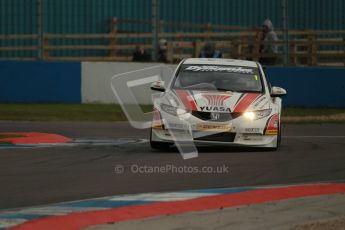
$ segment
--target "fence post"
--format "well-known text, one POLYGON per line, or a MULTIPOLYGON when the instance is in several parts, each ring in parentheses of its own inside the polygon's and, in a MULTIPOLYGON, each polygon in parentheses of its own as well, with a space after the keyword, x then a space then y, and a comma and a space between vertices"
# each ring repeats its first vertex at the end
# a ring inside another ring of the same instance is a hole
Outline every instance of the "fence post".
MULTIPOLYGON (((163 33, 164 35, 164 30, 165 24, 163 20, 161 20, 159 21, 158 36, 158 40, 159 38, 158 42, 158 46, 160 47, 159 43, 160 39, 163 39, 164 38, 163 33)), ((159 52, 159 48, 158 51, 156 52, 159 52)), ((153 46, 152 48, 154 48, 153 46)))
POLYGON ((111 27, 110 36, 111 34, 110 41, 111 49, 110 56, 112 57, 116 57, 116 39, 118 28, 118 20, 115 16, 113 19, 112 17, 111 23, 111 27))
POLYGON ((197 42, 199 41, 193 41, 192 46, 193 44, 193 55, 192 53, 193 56, 191 57, 197 57, 197 42))
POLYGON ((243 35, 241 38, 240 45, 240 52, 239 56, 240 54, 240 59, 245 59, 245 50, 244 48, 247 43, 248 45, 248 39, 247 35, 243 35))
POLYGON ((159 0, 151 0, 151 14, 152 32, 152 59, 155 63, 157 61, 158 57, 158 48, 159 40, 158 42, 159 30, 158 32, 159 28, 159 0))
POLYGON ((345 39, 343 39, 343 49, 344 53, 343 57, 344 67, 345 65, 345 39))
POLYGON ((307 45, 308 49, 308 59, 307 57, 308 61, 307 62, 310 67, 312 64, 312 35, 308 33, 307 39, 308 41, 308 47, 307 45))
POLYGON ((292 65, 296 65, 297 61, 297 56, 296 58, 297 53, 296 50, 297 52, 295 41, 290 41, 290 47, 289 45, 290 53, 289 51, 290 56, 289 59, 290 57, 290 62, 292 65))
POLYGON ((252 45, 253 49, 253 55, 252 59, 255 61, 259 61, 260 57, 260 53, 261 37, 262 35, 260 30, 256 30, 256 34, 252 45))
POLYGON ((43 1, 41 0, 37 0, 37 25, 38 43, 38 59, 40 60, 44 59, 43 43, 44 43, 43 40, 44 39, 43 36, 44 31, 43 22, 43 1))
POLYGON ((315 41, 315 34, 311 33, 308 37, 308 39, 309 45, 308 43, 309 51, 309 63, 307 63, 311 66, 313 66, 317 65, 317 49, 315 41))
POLYGON ((42 49, 43 53, 42 58, 44 60, 48 60, 49 58, 49 50, 45 48, 48 46, 49 46, 49 39, 43 35, 43 40, 42 49))
POLYGON ((240 58, 239 57, 240 52, 240 48, 239 43, 241 42, 237 39, 233 41, 232 42, 232 47, 233 47, 232 49, 231 58, 236 59, 240 58))
POLYGON ((284 43, 283 47, 284 53, 283 61, 284 59, 284 66, 288 66, 289 64, 289 34, 288 21, 289 23, 288 14, 289 16, 288 8, 289 10, 288 4, 288 0, 282 0, 281 4, 282 6, 282 13, 283 11, 282 17, 283 31, 284 43))
POLYGON ((201 52, 201 50, 204 44, 199 40, 198 40, 194 42, 194 57, 199 57, 199 55, 201 52))
POLYGON ((207 23, 205 26, 205 30, 203 31, 206 33, 206 37, 205 35, 206 40, 210 40, 211 36, 210 34, 212 33, 212 24, 211 23, 207 23))
POLYGON ((312 62, 313 66, 316 66, 318 63, 318 56, 317 52, 318 48, 318 44, 317 44, 315 36, 313 36, 312 55, 312 62))
POLYGON ((165 24, 163 20, 160 20, 159 25, 159 33, 164 33, 164 30, 165 24))
POLYGON ((170 40, 167 44, 167 59, 168 63, 173 63, 174 59, 173 58, 173 42, 171 41, 170 40))

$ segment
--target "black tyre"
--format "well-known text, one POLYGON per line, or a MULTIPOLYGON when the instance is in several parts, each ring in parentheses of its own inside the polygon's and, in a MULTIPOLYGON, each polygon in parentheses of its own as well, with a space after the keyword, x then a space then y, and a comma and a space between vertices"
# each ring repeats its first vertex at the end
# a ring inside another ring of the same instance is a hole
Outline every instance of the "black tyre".
POLYGON ((171 144, 169 143, 162 142, 152 141, 152 129, 151 127, 150 136, 150 145, 152 149, 165 150, 169 149, 171 144))
POLYGON ((278 150, 280 149, 281 141, 282 132, 281 129, 281 125, 279 125, 278 134, 277 151, 278 150))
POLYGON ((280 123, 278 129, 277 143, 276 147, 273 147, 268 150, 272 151, 278 151, 280 149, 281 141, 281 128, 280 123))

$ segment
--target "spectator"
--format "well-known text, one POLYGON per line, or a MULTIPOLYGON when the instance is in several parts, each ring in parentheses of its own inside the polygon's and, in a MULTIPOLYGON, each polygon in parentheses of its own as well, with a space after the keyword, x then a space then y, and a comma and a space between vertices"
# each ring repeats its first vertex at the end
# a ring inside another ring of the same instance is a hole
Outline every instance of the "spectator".
POLYGON ((208 41, 202 49, 199 56, 201 58, 222 58, 222 53, 218 50, 215 49, 215 47, 214 43, 209 42, 208 41))
POLYGON ((159 42, 158 57, 158 61, 161 62, 167 62, 167 40, 165 39, 160 39, 159 42))
POLYGON ((138 46, 137 45, 133 54, 133 59, 131 59, 135 62, 150 62, 151 60, 151 56, 145 51, 143 47, 138 46))
MULTIPOLYGON (((273 25, 271 21, 267 19, 263 22, 262 27, 262 33, 263 33, 261 38, 262 44, 260 48, 260 53, 264 55, 273 55, 277 54, 278 50, 277 46, 274 42, 278 40, 277 36, 273 29, 273 25)), ((276 61, 276 57, 263 57, 261 58, 260 58, 259 62, 264 65, 275 65, 276 61)))

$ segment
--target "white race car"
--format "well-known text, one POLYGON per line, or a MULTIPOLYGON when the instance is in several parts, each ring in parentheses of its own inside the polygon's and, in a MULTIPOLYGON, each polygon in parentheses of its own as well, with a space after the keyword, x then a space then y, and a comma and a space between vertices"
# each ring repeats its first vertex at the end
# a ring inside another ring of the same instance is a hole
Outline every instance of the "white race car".
POLYGON ((174 143, 188 141, 196 145, 203 144, 212 145, 217 144, 239 146, 263 147, 276 150, 280 147, 281 135, 280 121, 282 101, 280 97, 286 95, 286 90, 279 87, 271 87, 266 77, 262 67, 258 62, 250 61, 227 59, 188 58, 184 60, 179 64, 169 85, 165 87, 163 81, 158 81, 151 84, 151 89, 163 92, 154 96, 154 113, 150 139, 151 147, 157 149, 165 149, 174 143))

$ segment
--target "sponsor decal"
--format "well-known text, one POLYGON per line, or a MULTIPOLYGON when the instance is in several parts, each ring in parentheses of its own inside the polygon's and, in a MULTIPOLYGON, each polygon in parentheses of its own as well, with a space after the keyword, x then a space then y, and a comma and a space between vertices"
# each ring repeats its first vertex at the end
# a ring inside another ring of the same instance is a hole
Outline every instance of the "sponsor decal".
POLYGON ((229 124, 222 124, 206 123, 199 123, 196 128, 200 131, 215 131, 215 132, 219 131, 223 132, 230 131, 231 129, 231 125, 229 124))
POLYGON ((260 98, 256 100, 253 106, 255 107, 259 106, 259 104, 265 100, 266 100, 266 99, 265 95, 264 97, 260 97, 260 98))
POLYGON ((199 107, 201 111, 208 112, 231 112, 231 109, 229 108, 224 107, 220 107, 214 106, 215 107, 209 106, 201 106, 199 107))
POLYGON ((184 130, 188 130, 189 128, 187 124, 175 123, 168 123, 167 128, 170 129, 177 129, 184 130))
POLYGON ((267 100, 264 104, 263 102, 263 105, 260 106, 259 109, 262 109, 266 107, 269 103, 267 100))
POLYGON ((207 99, 207 102, 208 106, 201 106, 199 107, 201 111, 210 112, 231 112, 231 110, 230 108, 225 106, 224 103, 224 102, 232 96, 229 95, 203 95, 203 97, 207 99))
POLYGON ((278 114, 275 114, 273 115, 268 120, 266 127, 265 132, 266 135, 277 135, 278 133, 279 116, 278 114))
POLYGON ((248 133, 260 133, 260 128, 245 128, 245 132, 248 133))
POLYGON ((233 67, 217 66, 213 66, 206 65, 202 66, 188 66, 185 70, 185 71, 204 72, 226 72, 233 73, 250 74, 254 74, 254 73, 253 69, 246 68, 240 67, 233 67))
POLYGON ((276 130, 267 130, 266 133, 266 135, 277 135, 278 133, 278 131, 276 130))
POLYGON ((204 95, 204 96, 207 100, 208 101, 208 105, 213 106, 224 106, 224 101, 230 98, 230 96, 228 95, 204 95))

